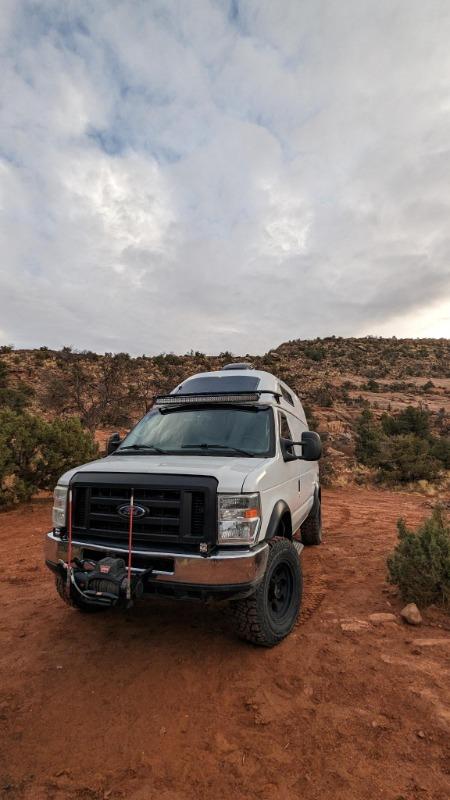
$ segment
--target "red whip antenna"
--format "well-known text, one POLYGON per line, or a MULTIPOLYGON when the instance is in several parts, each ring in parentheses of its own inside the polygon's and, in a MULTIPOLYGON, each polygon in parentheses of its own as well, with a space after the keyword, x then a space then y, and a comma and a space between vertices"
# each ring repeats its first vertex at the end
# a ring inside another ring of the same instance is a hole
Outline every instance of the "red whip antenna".
POLYGON ((70 587, 71 574, 70 573, 71 569, 72 555, 72 488, 69 488, 68 497, 68 546, 67 569, 67 574, 66 578, 67 582, 67 587, 70 587))
POLYGON ((126 595, 128 602, 131 598, 131 572, 132 550, 133 523, 134 501, 134 488, 132 488, 131 493, 129 511, 129 526, 128 549, 129 547, 128 556, 128 575, 126 595))

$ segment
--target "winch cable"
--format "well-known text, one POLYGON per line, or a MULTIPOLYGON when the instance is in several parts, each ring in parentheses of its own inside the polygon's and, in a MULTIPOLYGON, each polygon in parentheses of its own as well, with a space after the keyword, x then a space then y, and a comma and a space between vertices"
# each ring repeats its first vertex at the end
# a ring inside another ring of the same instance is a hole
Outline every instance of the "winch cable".
POLYGON ((129 511, 129 525, 128 548, 128 575, 126 595, 127 600, 130 601, 131 599, 131 572, 132 550, 133 524, 134 500, 134 488, 132 488, 131 491, 129 511))
POLYGON ((67 569, 67 577, 66 575, 67 589, 70 589, 71 577, 72 549, 72 489, 70 486, 68 494, 68 546, 67 569))

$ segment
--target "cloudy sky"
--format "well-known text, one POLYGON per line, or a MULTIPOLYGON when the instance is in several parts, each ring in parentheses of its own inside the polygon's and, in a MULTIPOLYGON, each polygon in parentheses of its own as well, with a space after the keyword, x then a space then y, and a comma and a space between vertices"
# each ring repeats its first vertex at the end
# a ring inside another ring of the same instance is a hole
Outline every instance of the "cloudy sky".
POLYGON ((263 352, 287 339, 335 335, 450 336, 450 2, 441 0, 115 0, 0 0, 0 341, 21 347, 46 345, 141 353, 204 351, 263 352))

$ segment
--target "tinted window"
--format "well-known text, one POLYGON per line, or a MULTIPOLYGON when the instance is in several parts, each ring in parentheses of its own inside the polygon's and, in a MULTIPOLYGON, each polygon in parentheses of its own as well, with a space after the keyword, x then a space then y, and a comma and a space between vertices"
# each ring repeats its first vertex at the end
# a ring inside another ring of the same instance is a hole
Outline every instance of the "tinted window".
POLYGON ((255 390, 261 381, 256 377, 238 376, 228 375, 225 376, 196 377, 189 379, 182 384, 178 390, 179 393, 186 394, 190 394, 214 392, 228 392, 239 391, 250 392, 255 390))

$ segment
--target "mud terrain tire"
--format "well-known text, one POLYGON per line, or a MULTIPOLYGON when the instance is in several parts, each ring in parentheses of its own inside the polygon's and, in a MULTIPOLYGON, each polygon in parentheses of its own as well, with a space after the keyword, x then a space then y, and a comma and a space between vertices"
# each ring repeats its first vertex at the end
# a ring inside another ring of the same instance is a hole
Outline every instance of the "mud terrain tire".
POLYGON ((320 545, 322 541, 322 528, 321 505, 321 501, 317 494, 314 503, 314 504, 307 518, 301 526, 301 541, 306 546, 320 545))
POLYGON ((274 537, 269 543, 269 557, 264 577, 254 593, 245 599, 234 601, 229 605, 236 633, 242 638, 260 646, 271 647, 277 644, 290 633, 296 622, 300 609, 303 583, 301 567, 298 553, 291 541, 280 537, 274 537))
POLYGON ((71 596, 67 591, 66 583, 61 575, 57 575, 55 580, 56 590, 63 601, 69 606, 83 613, 89 614, 103 612, 109 610, 108 607, 97 606, 85 604, 81 598, 79 600, 71 596))

